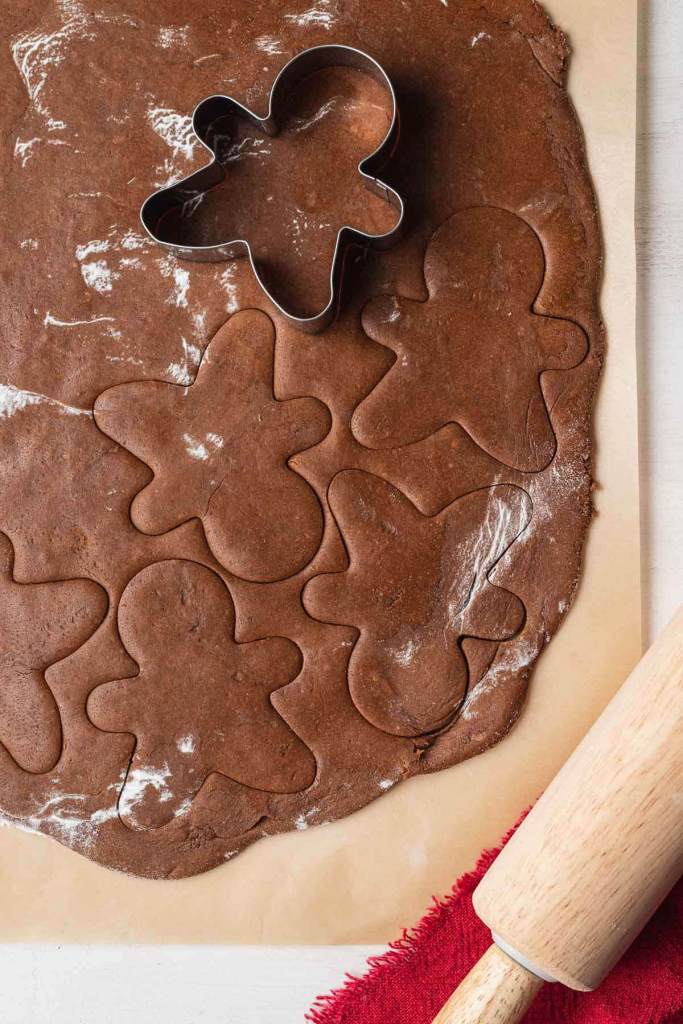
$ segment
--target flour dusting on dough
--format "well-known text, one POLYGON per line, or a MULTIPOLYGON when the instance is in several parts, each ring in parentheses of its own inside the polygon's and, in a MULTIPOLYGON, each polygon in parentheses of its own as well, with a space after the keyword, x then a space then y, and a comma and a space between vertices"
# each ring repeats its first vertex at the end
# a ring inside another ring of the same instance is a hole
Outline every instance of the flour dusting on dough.
MULTIPOLYGON (((196 58, 193 62, 194 65, 198 65, 207 61, 216 59, 221 57, 223 55, 217 52, 209 54, 196 58)), ((233 79, 226 79, 226 81, 233 81, 233 79)))
POLYGON ((202 350, 197 346, 190 343, 183 336, 181 340, 183 352, 182 358, 177 362, 170 363, 166 369, 166 373, 172 378, 173 382, 182 385, 187 386, 193 383, 196 374, 196 370, 200 363, 202 356, 202 350))
MULTIPOLYGON (((74 38, 94 38, 94 34, 88 29, 88 17, 82 5, 72 1, 58 4, 60 10, 67 20, 58 28, 51 32, 32 31, 13 40, 11 47, 13 59, 22 78, 30 101, 34 109, 46 118, 51 116, 44 93, 50 70, 62 64, 66 56, 66 45, 74 38)), ((57 124, 63 127, 63 122, 53 122, 53 127, 57 124)))
POLYGON ((206 312, 203 310, 197 311, 192 314, 193 327, 195 336, 201 340, 206 339, 206 312))
MULTIPOLYGON (((118 818, 118 810, 116 801, 91 813, 86 812, 82 805, 89 799, 84 793, 54 792, 30 814, 17 818, 8 814, 0 814, 0 825, 7 826, 11 825, 29 833, 55 835, 69 848, 90 849, 95 842, 100 826, 107 822, 118 818)), ((118 790, 120 784, 116 783, 106 788, 118 790)))
POLYGON ((184 268, 179 267, 175 267, 173 271, 173 278, 175 285, 175 294, 167 301, 171 301, 178 306, 187 307, 188 303, 187 297, 190 284, 190 278, 189 271, 184 268))
POLYGON ((171 150, 174 159, 181 155, 187 160, 191 160, 197 140, 192 127, 192 120, 190 116, 180 114, 168 107, 157 107, 151 106, 147 113, 147 118, 155 132, 161 137, 171 150))
POLYGON ((87 286, 100 294, 107 294, 112 291, 114 280, 119 278, 120 274, 112 269, 104 258, 85 261, 88 257, 108 252, 111 247, 110 237, 103 239, 94 239, 76 246, 75 251, 76 258, 81 264, 80 268, 83 279, 87 286))
POLYGON ((291 118, 288 124, 288 134, 299 134, 308 130, 315 124, 321 121, 336 109, 338 105, 337 99, 333 97, 319 107, 317 111, 307 118, 291 118))
POLYGON ((166 300, 166 304, 187 308, 188 304, 188 295, 190 284, 190 275, 188 270, 178 264, 177 260, 172 256, 167 256, 159 260, 159 268, 163 277, 172 279, 174 287, 172 291, 166 300))
POLYGON ((205 437, 205 442, 199 439, 194 437, 188 433, 183 434, 183 441, 185 442, 186 450, 192 458, 203 461, 207 461, 212 453, 209 448, 213 448, 214 452, 223 448, 224 444, 224 438, 213 432, 208 432, 205 437))
POLYGON ((284 20, 291 22, 299 27, 305 28, 316 25, 321 27, 329 31, 336 20, 336 15, 330 10, 331 4, 331 0, 318 0, 318 3, 307 10, 299 13, 284 14, 284 20))
POLYGON ((219 282, 225 291, 227 296, 226 305, 226 311, 231 314, 237 311, 239 307, 237 296, 237 287, 234 281, 234 277, 236 270, 235 265, 231 264, 220 274, 219 282))
POLYGON ((15 139, 14 156, 21 161, 22 168, 25 167, 32 155, 33 147, 42 140, 38 137, 34 137, 26 140, 15 139))
POLYGON ((391 308, 384 322, 391 323, 395 322, 400 319, 401 313, 399 301, 397 296, 392 296, 391 301, 391 308))
POLYGON ((145 248, 149 246, 150 240, 145 236, 130 229, 128 229, 121 238, 120 247, 127 250, 137 250, 145 248))
POLYGON ((49 309, 45 315, 43 322, 44 326, 68 327, 83 326, 105 322, 115 322, 115 318, 110 316, 95 316, 91 318, 82 320, 63 320, 52 315, 49 309))
POLYGON ((191 457, 198 460, 205 461, 209 459, 209 452, 205 445, 200 441, 189 434, 186 433, 182 435, 186 446, 186 450, 191 457))
POLYGON ((76 258, 80 261, 84 260, 88 256, 95 253, 101 253, 107 251, 110 247, 110 243, 108 239, 95 239, 83 244, 77 245, 75 251, 76 258))
POLYGON ((474 561, 472 582, 463 604, 458 594, 449 592, 448 601, 448 612, 451 623, 459 619, 459 630, 464 633, 468 633, 468 616, 473 607, 475 598, 488 583, 488 576, 498 561, 512 545, 528 525, 528 518, 524 503, 513 509, 499 494, 496 485, 500 481, 496 478, 487 507, 487 512, 473 546, 474 561))
POLYGON ((179 752, 186 754, 190 754, 194 753, 196 745, 195 742, 195 737, 189 734, 180 739, 177 745, 179 752))
POLYGON ((159 44, 162 48, 169 49, 177 48, 186 44, 188 39, 189 25, 181 26, 161 27, 158 32, 157 39, 159 44))
POLYGON ((10 384, 0 384, 0 419, 8 418, 30 406, 46 404, 54 407, 64 414, 82 416, 93 417, 92 410, 72 406, 40 393, 19 389, 10 384))
POLYGON ((314 817, 319 812, 319 808, 316 806, 303 813, 295 819, 295 828, 300 831, 308 829, 311 823, 310 819, 314 817))
POLYGON ((86 285, 100 294, 106 294, 112 292, 114 279, 119 277, 118 273, 113 272, 105 260, 99 260, 86 263, 81 265, 81 273, 86 285))
POLYGON ((409 666, 413 661, 418 649, 417 643, 411 639, 406 642, 399 650, 394 653, 394 659, 400 664, 405 667, 409 666))
POLYGON ((470 720, 476 716, 478 703, 487 695, 496 689, 498 685, 510 676, 529 669, 538 653, 538 645, 521 637, 515 637, 514 639, 501 643, 497 657, 492 665, 480 681, 467 694, 460 711, 461 717, 466 720, 470 720))
MULTIPOLYGON (((65 130, 67 126, 65 121, 52 115, 45 93, 51 72, 60 67, 66 60, 70 44, 79 40, 94 41, 98 24, 115 24, 137 26, 136 20, 125 14, 109 14, 99 11, 89 12, 79 0, 57 0, 56 6, 63 23, 51 31, 33 30, 14 38, 11 43, 12 58, 23 81, 32 109, 43 118, 48 132, 59 132, 65 130)), ((52 144, 68 144, 56 140, 48 141, 52 144)))
POLYGON ((255 46, 260 50, 270 55, 277 55, 283 53, 282 45, 280 40, 273 36, 263 35, 255 39, 255 46))
POLYGON ((136 806, 145 799, 150 789, 156 794, 159 802, 167 802, 173 799, 173 792, 169 785, 172 774, 169 767, 167 763, 158 768, 146 767, 136 767, 129 770, 119 802, 119 810, 122 815, 134 818, 136 806))

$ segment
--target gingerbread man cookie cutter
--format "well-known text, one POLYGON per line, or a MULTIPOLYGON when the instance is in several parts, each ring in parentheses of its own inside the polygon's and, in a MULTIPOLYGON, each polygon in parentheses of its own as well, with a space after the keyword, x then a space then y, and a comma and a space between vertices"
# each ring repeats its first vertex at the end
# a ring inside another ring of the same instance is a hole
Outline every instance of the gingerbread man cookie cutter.
POLYGON ((297 329, 310 333, 321 331, 331 323, 338 313, 345 255, 352 246, 379 251, 387 250, 399 237, 404 223, 404 203, 399 193, 377 177, 377 173, 394 151, 399 138, 399 113, 394 87, 383 67, 370 55, 356 48, 340 44, 315 46, 302 51, 285 64, 276 77, 270 91, 267 114, 262 118, 230 96, 213 95, 200 102, 193 112, 192 126, 197 139, 212 154, 211 162, 179 182, 154 192, 143 203, 140 213, 142 225, 152 240, 180 259, 209 262, 247 258, 261 290, 282 316, 297 329), (170 213, 192 210, 204 194, 226 179, 226 170, 219 160, 213 142, 212 127, 220 120, 232 114, 249 123, 262 133, 271 137, 278 134, 287 102, 287 96, 294 85, 310 74, 328 67, 350 67, 369 74, 384 88, 390 99, 391 109, 390 125, 384 138, 376 150, 358 163, 358 171, 368 189, 382 198, 397 211, 396 222, 389 231, 381 234, 370 234, 345 224, 338 231, 330 271, 328 300, 323 308, 311 316, 298 316, 278 302, 264 280, 249 242, 245 237, 211 245, 183 245, 164 236, 164 222, 170 213))

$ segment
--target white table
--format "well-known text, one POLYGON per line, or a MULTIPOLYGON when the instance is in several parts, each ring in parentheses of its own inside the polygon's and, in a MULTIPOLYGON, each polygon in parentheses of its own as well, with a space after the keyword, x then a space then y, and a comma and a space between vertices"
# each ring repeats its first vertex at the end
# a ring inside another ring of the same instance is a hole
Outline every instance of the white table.
MULTIPOLYGON (((683 8, 680 0, 642 0, 637 222, 639 245, 639 328, 641 399, 641 459, 644 556, 643 563, 646 626, 650 636, 663 624, 683 597, 683 298, 683 8)), ((315 995, 339 984, 345 972, 359 971, 374 947, 248 948, 5 946, 0 952, 0 1018, 4 1024, 130 1024, 156 1020, 169 1024, 298 1024, 315 995)))

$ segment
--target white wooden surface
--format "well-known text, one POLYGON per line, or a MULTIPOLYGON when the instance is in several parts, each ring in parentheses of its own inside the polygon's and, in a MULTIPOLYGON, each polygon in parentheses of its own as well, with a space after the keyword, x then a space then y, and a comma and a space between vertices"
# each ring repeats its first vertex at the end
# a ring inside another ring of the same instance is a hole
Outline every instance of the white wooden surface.
MULTIPOLYGON (((641 379, 641 407, 644 557, 643 568, 648 632, 654 633, 683 599, 683 289, 683 3, 679 0, 641 0, 640 48, 641 52, 638 210, 641 379)), ((272 948, 101 947, 7 946, 0 948, 0 1019, 3 1024, 120 1024, 158 1020, 166 1024, 299 1024, 315 995, 338 984, 346 971, 359 972, 367 955, 378 950, 366 947, 272 948)))
POLYGON ((639 94, 638 175, 636 222, 638 243, 639 289, 638 323, 641 420, 641 476, 645 618, 650 637, 662 627, 683 598, 683 6, 680 0, 641 0, 639 31, 639 94))

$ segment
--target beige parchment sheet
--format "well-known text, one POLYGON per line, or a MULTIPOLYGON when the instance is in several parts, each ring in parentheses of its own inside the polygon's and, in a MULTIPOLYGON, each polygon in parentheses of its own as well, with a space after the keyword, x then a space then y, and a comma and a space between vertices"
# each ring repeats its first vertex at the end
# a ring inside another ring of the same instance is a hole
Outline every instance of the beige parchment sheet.
POLYGON ((100 867, 47 838, 5 828, 0 830, 0 941, 263 943, 370 943, 387 941, 421 916, 433 895, 446 893, 459 874, 472 867, 481 849, 494 843, 545 786, 638 659, 641 647, 638 506, 634 208, 636 80, 636 0, 548 0, 546 6, 573 43, 570 90, 586 134, 589 161, 598 195, 606 250, 606 269, 602 301, 609 348, 596 414, 596 517, 590 531, 582 584, 571 613, 538 664, 523 715, 509 737, 487 753, 439 774, 410 780, 344 821, 259 842, 225 866, 193 879, 157 882, 130 878, 100 867))

